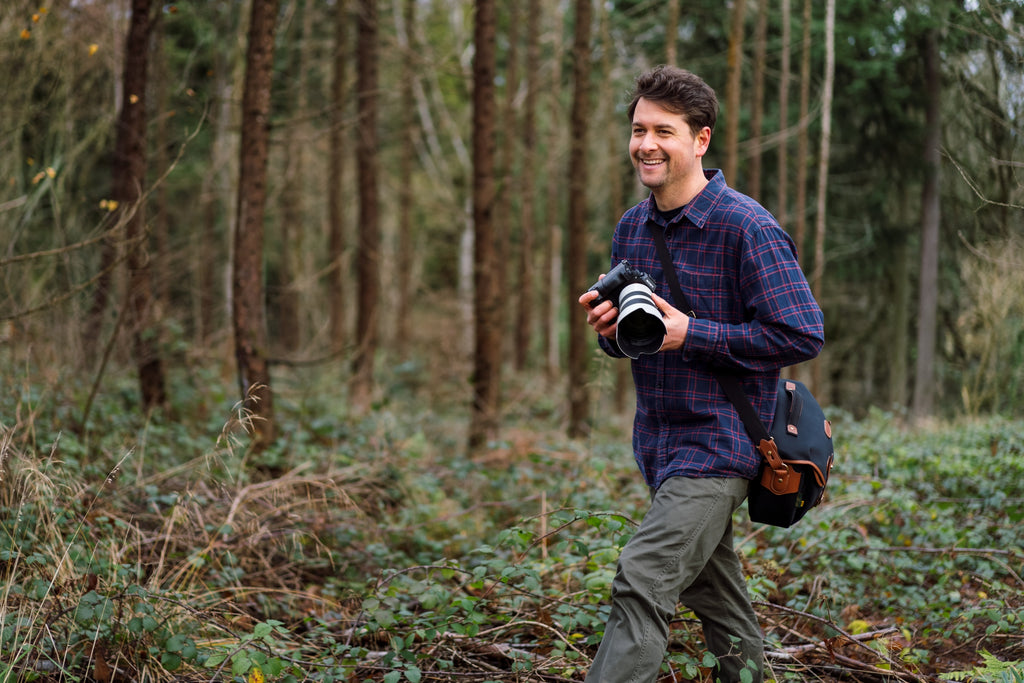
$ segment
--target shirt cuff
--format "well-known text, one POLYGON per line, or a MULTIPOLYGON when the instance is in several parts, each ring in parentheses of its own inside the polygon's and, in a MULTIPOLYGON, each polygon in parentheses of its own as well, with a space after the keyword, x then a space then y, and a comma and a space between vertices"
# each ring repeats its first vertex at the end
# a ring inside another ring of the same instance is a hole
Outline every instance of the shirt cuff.
POLYGON ((720 343, 720 325, 708 320, 697 318, 691 318, 689 324, 682 348, 685 358, 689 360, 703 360, 712 358, 717 355, 717 348, 720 343))
POLYGON ((626 353, 622 352, 615 340, 607 338, 601 335, 598 335, 598 340, 600 348, 608 355, 615 358, 622 358, 626 357, 626 353))

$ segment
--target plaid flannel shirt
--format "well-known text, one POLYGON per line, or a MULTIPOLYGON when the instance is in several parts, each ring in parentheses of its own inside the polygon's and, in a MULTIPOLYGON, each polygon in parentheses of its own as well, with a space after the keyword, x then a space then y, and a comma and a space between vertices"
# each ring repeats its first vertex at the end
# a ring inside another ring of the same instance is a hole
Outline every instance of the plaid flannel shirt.
MULTIPOLYGON (((682 349, 643 356, 631 362, 637 401, 633 435, 634 456, 648 486, 656 488, 670 476, 754 478, 761 459, 738 414, 718 386, 711 368, 740 373, 746 393, 765 425, 772 425, 778 380, 781 368, 814 358, 824 343, 823 317, 797 261, 794 242, 769 212, 754 200, 728 187, 720 171, 707 169, 708 185, 666 226, 651 197, 626 212, 617 225, 612 242, 612 266, 624 259, 650 274, 658 284, 657 293, 681 310, 671 294, 649 229, 663 230, 681 287, 694 311, 682 349)), ((613 341, 599 336, 599 344, 610 356, 625 357, 613 341)))

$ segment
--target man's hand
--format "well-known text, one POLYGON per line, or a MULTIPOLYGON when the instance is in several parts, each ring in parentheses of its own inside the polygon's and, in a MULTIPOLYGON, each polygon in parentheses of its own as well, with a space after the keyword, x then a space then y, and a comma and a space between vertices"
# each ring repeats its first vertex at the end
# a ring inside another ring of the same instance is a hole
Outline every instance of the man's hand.
POLYGON ((690 320, 689 316, 675 308, 664 299, 656 294, 652 294, 652 298, 657 307, 661 310, 666 330, 666 336, 660 351, 675 350, 682 347, 686 337, 690 320))
POLYGON ((579 302, 587 311, 587 322, 599 335, 615 340, 616 326, 615 322, 618 315, 618 310, 611 301, 607 300, 592 308, 590 303, 600 295, 597 291, 588 291, 579 296, 579 302))

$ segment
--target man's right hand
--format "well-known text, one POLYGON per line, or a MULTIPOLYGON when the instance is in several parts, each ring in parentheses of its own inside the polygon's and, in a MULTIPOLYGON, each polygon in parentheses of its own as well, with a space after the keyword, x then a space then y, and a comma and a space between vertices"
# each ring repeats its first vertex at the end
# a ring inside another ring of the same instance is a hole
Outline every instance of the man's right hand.
POLYGON ((579 296, 579 302, 587 311, 587 323, 600 335, 610 339, 615 339, 618 310, 610 300, 603 301, 595 307, 591 308, 591 302, 599 297, 599 293, 595 291, 588 291, 579 296))

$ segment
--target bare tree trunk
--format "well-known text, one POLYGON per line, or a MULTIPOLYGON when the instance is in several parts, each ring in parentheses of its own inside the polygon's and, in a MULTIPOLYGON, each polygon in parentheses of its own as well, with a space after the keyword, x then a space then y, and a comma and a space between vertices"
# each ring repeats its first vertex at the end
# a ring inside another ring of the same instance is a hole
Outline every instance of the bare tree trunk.
POLYGON ((496 267, 496 237, 494 233, 495 183, 495 159, 494 138, 496 123, 496 109, 494 79, 496 70, 496 12, 494 0, 476 0, 473 75, 473 207, 474 229, 474 314, 475 339, 472 411, 468 442, 470 452, 477 452, 498 432, 498 417, 502 328, 498 299, 500 284, 496 267))
POLYGON ((265 214, 271 83, 278 0, 253 0, 246 60, 246 72, 242 106, 240 165, 232 290, 232 301, 236 358, 243 405, 255 418, 252 424, 256 448, 266 447, 274 438, 276 430, 267 356, 267 337, 264 302, 263 269, 264 218, 265 214))
POLYGON ((777 197, 776 218, 783 227, 788 226, 789 219, 787 198, 788 194, 787 178, 789 177, 788 162, 788 134, 786 134, 789 124, 789 84, 791 72, 791 21, 790 0, 781 0, 782 42, 780 50, 780 76, 778 100, 779 120, 779 129, 783 134, 780 140, 777 155, 777 197))
POLYGON ((917 354, 912 415, 916 421, 932 415, 935 394, 934 375, 937 325, 939 240, 941 216, 940 206, 941 156, 941 83, 938 29, 929 27, 924 37, 925 102, 926 112, 925 145, 923 152, 925 175, 922 193, 921 242, 921 262, 919 290, 917 344, 917 354))
POLYGON ((404 0, 401 16, 401 24, 398 35, 401 48, 403 77, 400 89, 402 116, 401 130, 402 142, 401 158, 399 164, 397 273, 396 340, 396 351, 401 359, 407 357, 411 345, 412 327, 410 319, 412 291, 413 251, 412 229, 413 177, 415 144, 416 104, 413 89, 416 53, 413 28, 416 20, 416 0, 404 0))
POLYGON ((301 13, 300 36, 295 41, 297 54, 291 63, 289 81, 294 83, 296 120, 289 124, 285 132, 283 150, 284 162, 283 187, 280 195, 281 231, 276 296, 272 297, 277 321, 275 328, 277 344, 286 352, 294 352, 301 346, 303 312, 300 276, 304 259, 304 242, 306 169, 305 138, 308 134, 304 123, 308 102, 308 54, 311 49, 312 20, 315 10, 309 3, 302 4, 296 3, 296 11, 301 13))
POLYGON ((148 55, 150 31, 150 0, 133 0, 128 37, 125 50, 124 95, 119 121, 116 145, 112 197, 129 212, 125 226, 128 249, 128 304, 133 353, 139 377, 142 405, 146 411, 162 406, 166 401, 165 376, 159 352, 153 310, 151 269, 147 253, 148 233, 145 222, 146 138, 146 100, 148 55))
POLYGON ((378 27, 377 0, 360 0, 358 22, 357 57, 358 85, 358 124, 357 151, 359 198, 358 248, 356 254, 358 287, 356 349, 353 359, 351 388, 352 404, 358 413, 368 409, 374 385, 373 369, 378 340, 378 316, 380 293, 380 249, 377 109, 378 93, 378 72, 377 55, 378 27))
POLYGON ((569 175, 568 258, 568 303, 570 311, 569 352, 569 435, 574 438, 581 437, 589 433, 589 382, 588 371, 591 339, 585 320, 585 311, 575 301, 588 286, 586 267, 587 257, 587 189, 588 177, 587 144, 589 117, 592 107, 589 100, 590 80, 592 0, 576 0, 573 54, 573 100, 571 114, 571 146, 569 175))
POLYGON ((540 26, 540 0, 528 0, 526 23, 526 66, 525 70, 526 88, 522 125, 523 169, 519 175, 519 185, 521 201, 521 241, 518 264, 519 288, 518 306, 516 315, 514 355, 515 368, 519 372, 526 367, 533 334, 535 278, 534 254, 535 242, 535 205, 536 187, 534 170, 536 163, 536 118, 538 83, 540 64, 539 34, 540 26))
POLYGON ((761 196, 763 151, 760 142, 763 132, 764 105, 768 15, 769 4, 768 0, 758 0, 756 29, 755 30, 755 48, 753 82, 753 102, 751 106, 751 124, 750 138, 755 144, 749 163, 749 178, 746 184, 746 192, 759 201, 763 201, 761 196))
MULTIPOLYGON (((811 282, 812 293, 817 301, 821 302, 823 297, 824 251, 826 232, 826 205, 830 151, 833 95, 835 68, 835 0, 827 0, 825 25, 826 41, 826 61, 823 79, 822 108, 822 124, 818 165, 814 267, 811 282)), ((819 359, 811 365, 813 390, 820 393, 821 389, 821 369, 822 361, 819 359)))
MULTIPOLYGON (((166 57, 163 47, 165 40, 163 20, 155 19, 152 31, 153 61, 150 71, 155 77, 151 80, 155 103, 154 150, 153 164, 157 177, 163 177, 168 173, 170 164, 169 151, 171 142, 168 130, 168 80, 166 57)), ((162 180, 154 190, 154 201, 153 240, 156 256, 152 261, 153 303, 159 319, 170 303, 169 285, 172 268, 169 246, 170 230, 167 183, 162 180)))
MULTIPOLYGON (((562 190, 558 181, 561 177, 556 150, 563 136, 563 128, 557 122, 562 120, 562 110, 560 99, 563 87, 561 67, 564 55, 562 30, 552 30, 550 82, 548 86, 549 116, 552 122, 547 138, 548 150, 545 174, 547 181, 544 224, 547 247, 544 251, 543 269, 546 277, 546 295, 544 299, 544 317, 546 332, 544 342, 546 370, 546 377, 551 384, 559 377, 561 369, 561 351, 559 347, 559 328, 562 317, 560 309, 564 298, 561 294, 562 276, 562 228, 560 217, 562 190)), ((560 27, 560 20, 553 22, 560 27)))
MULTIPOLYGON (((909 335, 913 292, 911 270, 913 255, 908 242, 907 235, 902 233, 889 240, 893 245, 894 252, 892 260, 894 264, 890 282, 892 289, 891 305, 886 307, 892 315, 887 325, 892 332, 891 340, 886 347, 886 355, 889 367, 887 393, 889 406, 906 406, 908 385, 909 335)), ((908 199, 904 188, 898 188, 898 208, 896 215, 900 218, 899 225, 909 225, 905 217, 909 214, 908 199)))
MULTIPOLYGON (((623 154, 623 140, 627 130, 625 117, 619 118, 616 109, 616 100, 612 92, 613 74, 613 45, 611 33, 611 17, 609 8, 605 6, 602 16, 601 25, 602 82, 604 86, 601 95, 606 117, 605 132, 607 144, 608 164, 606 175, 608 179, 608 209, 606 230, 611 235, 618 221, 626 210, 622 167, 626 160, 623 154)), ((614 362, 615 389, 613 405, 617 413, 623 413, 627 408, 626 400, 632 388, 631 366, 627 361, 614 362)), ((678 3, 673 1, 674 9, 670 8, 669 12, 678 14, 678 3)), ((591 282, 595 277, 591 273, 591 282)))
POLYGON ((230 266, 221 268, 221 264, 232 264, 234 259, 234 237, 237 231, 237 213, 231 209, 237 201, 239 142, 236 131, 240 130, 237 108, 232 105, 238 91, 244 89, 244 71, 243 56, 216 54, 212 87, 218 105, 210 113, 210 124, 213 137, 203 185, 207 190, 200 200, 204 204, 202 232, 196 239, 198 252, 196 259, 199 271, 198 318, 198 338, 201 345, 212 339, 214 330, 230 324, 231 299, 230 266), (218 235, 217 224, 222 215, 226 224, 226 240, 218 235))
POLYGON ((728 75, 726 90, 725 159, 723 170, 726 182, 734 186, 738 181, 738 150, 741 90, 742 84, 742 50, 744 33, 745 0, 734 0, 728 51, 728 75))
POLYGON ((807 230, 807 171, 809 155, 809 120, 811 47, 811 34, 812 0, 804 0, 803 13, 803 29, 800 96, 800 107, 796 167, 796 194, 795 203, 796 219, 795 240, 801 263, 804 264, 804 246, 807 230))
POLYGON ((680 10, 680 4, 679 0, 667 0, 666 5, 665 36, 666 48, 665 52, 666 56, 666 64, 671 65, 676 65, 677 59, 678 25, 680 10))
POLYGON ((345 126, 347 66, 349 58, 347 37, 349 20, 347 0, 337 0, 335 9, 333 71, 331 94, 332 107, 328 177, 328 253, 329 263, 327 276, 330 329, 330 349, 333 354, 341 353, 346 344, 346 298, 344 257, 345 245, 345 174, 346 144, 345 126))
MULTIPOLYGON (((500 128, 497 132, 500 142, 496 160, 496 204, 494 214, 494 222, 496 253, 495 266, 500 287, 518 293, 518 275, 511 283, 508 271, 511 243, 510 236, 514 226, 511 221, 515 172, 517 118, 516 96, 519 86, 519 41, 521 16, 520 3, 506 3, 509 14, 507 22, 507 42, 509 46, 504 59, 505 100, 502 106, 500 128)), ((502 345, 508 337, 502 335, 502 345)))

